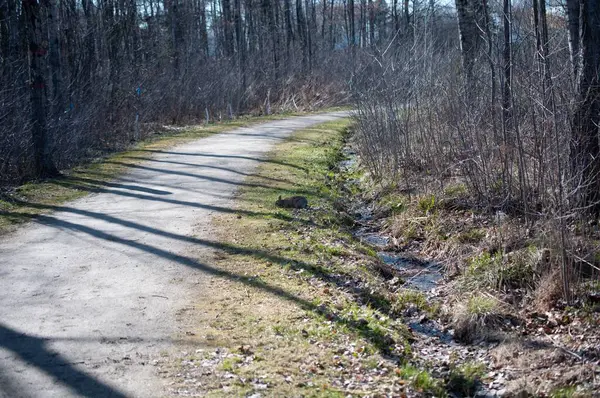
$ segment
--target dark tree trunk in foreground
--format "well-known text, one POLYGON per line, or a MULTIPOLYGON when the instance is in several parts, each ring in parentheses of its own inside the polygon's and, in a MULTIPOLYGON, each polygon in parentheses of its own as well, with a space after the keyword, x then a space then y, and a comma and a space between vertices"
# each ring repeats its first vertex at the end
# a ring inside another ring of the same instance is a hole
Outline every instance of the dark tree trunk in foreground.
POLYGON ((46 109, 47 105, 45 71, 47 67, 47 41, 43 35, 41 16, 41 5, 37 0, 23 1, 24 20, 27 26, 27 34, 29 53, 30 80, 31 118, 35 160, 34 164, 36 176, 44 178, 55 176, 59 174, 52 160, 46 115, 46 109))
POLYGON ((600 215, 600 151, 600 145, 598 137, 598 128, 600 121, 600 81, 599 77, 600 67, 600 5, 595 1, 586 1, 582 4, 581 15, 581 59, 582 59, 576 106, 573 123, 571 155, 573 172, 579 194, 577 198, 580 206, 587 207, 595 217, 600 215))

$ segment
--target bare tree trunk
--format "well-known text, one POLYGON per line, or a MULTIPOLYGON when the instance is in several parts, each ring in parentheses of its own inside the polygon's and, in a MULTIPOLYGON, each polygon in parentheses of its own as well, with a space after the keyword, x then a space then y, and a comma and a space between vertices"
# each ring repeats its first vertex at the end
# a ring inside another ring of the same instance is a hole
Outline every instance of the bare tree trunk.
POLYGON ((468 98, 470 98, 475 90, 474 68, 477 60, 480 54, 482 41, 480 33, 480 28, 488 21, 486 8, 481 0, 455 0, 458 16, 461 50, 463 60, 464 78, 468 98))
POLYGON ((574 176, 581 176, 577 180, 578 184, 577 188, 579 193, 577 200, 579 206, 586 207, 593 216, 600 215, 600 144, 598 138, 598 127, 600 123, 600 81, 599 77, 600 67, 600 5, 594 1, 587 1, 582 4, 581 15, 581 52, 582 64, 578 86, 577 102, 573 120, 571 157, 572 161, 572 172, 574 176))
POLYGON ((279 33, 277 28, 275 12, 275 7, 270 0, 263 0, 263 2, 268 19, 268 23, 270 35, 272 43, 272 56, 274 67, 275 75, 276 81, 279 74, 279 33))
POLYGON ((510 0, 503 0, 503 13, 504 35, 503 60, 504 79, 502 101, 503 114, 505 123, 509 126, 511 125, 511 116, 512 112, 511 105, 512 71, 512 61, 511 57, 512 53, 511 46, 511 21, 510 17, 511 13, 510 8, 510 0))
POLYGON ((8 1, 4 1, 0 3, 0 55, 3 62, 0 66, 5 70, 10 68, 10 47, 9 43, 10 21, 9 8, 10 6, 8 1))
POLYGON ((245 19, 247 27, 248 37, 248 54, 250 55, 256 53, 257 37, 257 30, 256 25, 254 19, 254 13, 253 0, 245 0, 245 19))
POLYGON ((322 5, 322 11, 321 32, 321 41, 325 43, 326 32, 327 12, 327 8, 328 0, 323 0, 322 5))
POLYGON ((306 13, 305 24, 306 46, 306 50, 308 58, 308 72, 312 71, 313 63, 313 37, 311 25, 312 16, 312 12, 310 6, 310 0, 305 0, 305 5, 306 13))
POLYGON ((292 21, 292 15, 291 0, 284 0, 284 16, 286 36, 286 57, 289 64, 291 56, 290 48, 295 40, 292 21))
POLYGON ((405 30, 407 34, 409 33, 410 25, 410 19, 409 6, 409 2, 408 0, 404 0, 404 4, 403 6, 405 25, 405 30))
POLYGON ((46 104, 47 106, 45 71, 47 67, 46 56, 47 58, 47 46, 43 43, 47 42, 42 32, 41 7, 39 1, 25 1, 23 5, 24 20, 27 25, 27 33, 29 45, 29 50, 31 90, 31 111, 32 133, 34 146, 35 166, 36 175, 40 177, 45 178, 60 175, 53 162, 51 154, 50 140, 46 118, 46 104))
POLYGON ((578 82, 578 77, 580 65, 580 29, 581 7, 581 2, 584 0, 566 0, 567 10, 570 53, 573 71, 574 81, 578 82))
POLYGON ((355 7, 354 0, 349 0, 348 3, 348 14, 350 37, 350 45, 352 48, 354 47, 356 42, 355 23, 355 7))
POLYGON ((82 0, 82 6, 84 13, 86 23, 85 50, 83 68, 83 72, 85 84, 89 87, 91 85, 93 77, 94 65, 96 65, 96 47, 94 30, 96 25, 94 15, 92 9, 93 5, 91 0, 82 0))
POLYGON ((302 4, 302 0, 296 0, 296 9, 297 29, 298 35, 300 39, 302 49, 303 57, 303 63, 302 61, 304 71, 308 70, 309 61, 308 46, 308 41, 306 29, 306 22, 305 18, 302 4))
MULTIPOLYGON (((493 36, 490 27, 490 20, 489 15, 486 11, 485 16, 485 23, 484 27, 488 44, 487 51, 487 55, 490 72, 490 88, 491 86, 490 98, 492 117, 492 122, 494 137, 497 143, 499 141, 497 123, 497 105, 496 98, 497 88, 496 69, 493 57, 493 36)), ((488 9, 487 0, 483 0, 483 5, 485 9, 488 9)))
POLYGON ((47 10, 49 41, 49 63, 52 81, 52 113, 53 117, 57 122, 65 107, 65 99, 62 75, 59 49, 60 49, 57 14, 56 6, 54 1, 45 0, 45 6, 47 10))
POLYGON ((207 24, 206 9, 206 5, 204 0, 202 0, 199 5, 199 19, 200 27, 199 25, 200 31, 200 47, 204 55, 207 57, 209 56, 209 48, 208 39, 207 24))
POLYGON ((371 46, 375 46, 375 33, 376 29, 375 18, 375 10, 373 2, 373 0, 369 0, 368 3, 368 7, 369 29, 369 41, 371 46))
POLYGON ((238 65, 239 71, 241 78, 241 83, 242 91, 245 91, 247 83, 246 82, 246 47, 245 34, 242 23, 241 6, 241 0, 234 0, 234 8, 235 12, 234 14, 235 28, 236 38, 238 57, 238 65))
POLYGON ((335 47, 334 26, 333 11, 334 13, 334 1, 336 0, 331 0, 330 7, 330 15, 329 20, 330 18, 329 35, 330 36, 329 43, 329 49, 334 51, 335 47))
POLYGON ((230 0, 221 0, 222 14, 223 21, 224 27, 223 29, 224 33, 224 48, 226 56, 232 56, 234 53, 234 44, 233 33, 232 29, 233 23, 230 0))
POLYGON ((398 11, 398 0, 392 0, 392 6, 391 13, 393 24, 394 29, 394 33, 398 32, 400 28, 400 25, 398 11))

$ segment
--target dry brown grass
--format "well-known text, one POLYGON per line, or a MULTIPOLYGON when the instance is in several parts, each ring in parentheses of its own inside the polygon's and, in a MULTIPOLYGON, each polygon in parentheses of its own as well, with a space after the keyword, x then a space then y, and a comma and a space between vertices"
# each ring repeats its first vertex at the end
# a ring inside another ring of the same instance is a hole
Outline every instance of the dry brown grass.
POLYGON ((543 393, 550 391, 552 396, 563 397, 590 397, 594 394, 587 389, 578 389, 574 386, 583 384, 594 378, 594 367, 590 364, 577 363, 572 356, 563 350, 545 341, 539 340, 512 340, 504 343, 492 350, 491 355, 495 368, 509 367, 521 375, 507 384, 507 396, 538 396, 543 393), (567 395, 558 395, 560 391, 567 393, 567 395))
POLYGON ((560 271, 557 266, 554 269, 542 275, 538 282, 538 284, 532 295, 532 304, 535 309, 542 311, 549 310, 563 295, 563 290, 560 275, 560 271))

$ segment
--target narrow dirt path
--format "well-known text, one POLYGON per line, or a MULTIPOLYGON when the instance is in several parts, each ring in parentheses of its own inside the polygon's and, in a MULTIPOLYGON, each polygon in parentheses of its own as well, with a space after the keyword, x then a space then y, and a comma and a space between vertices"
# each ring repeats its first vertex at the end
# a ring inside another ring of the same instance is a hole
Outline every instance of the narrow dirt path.
POLYGON ((105 187, 104 192, 61 206, 0 241, 0 397, 61 397, 78 396, 99 397, 162 396, 165 390, 153 364, 156 358, 182 346, 176 337, 185 335, 185 313, 190 307, 195 288, 200 290, 205 274, 220 274, 210 263, 198 261, 220 245, 212 238, 210 222, 212 214, 231 211, 233 194, 271 146, 295 130, 345 116, 342 112, 285 119, 217 135, 167 150, 141 155, 148 160, 133 167, 129 174, 105 187))

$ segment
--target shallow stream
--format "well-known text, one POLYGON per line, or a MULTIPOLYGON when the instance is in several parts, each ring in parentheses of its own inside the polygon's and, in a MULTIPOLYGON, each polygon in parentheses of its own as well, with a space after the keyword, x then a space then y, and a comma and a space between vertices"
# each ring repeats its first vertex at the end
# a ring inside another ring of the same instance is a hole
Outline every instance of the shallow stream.
MULTIPOLYGON (((405 281, 407 286, 423 292, 428 292, 435 288, 437 284, 442 278, 442 268, 436 263, 421 260, 406 254, 389 250, 391 238, 380 231, 380 226, 373 217, 373 209, 363 204, 354 210, 357 223, 360 227, 354 231, 354 236, 358 238, 363 242, 375 248, 380 259, 385 263, 399 270, 402 277, 405 281)), ((345 158, 339 165, 342 172, 351 173, 358 167, 357 162, 357 154, 347 147, 343 151, 345 158)), ((357 184, 356 180, 348 180, 345 184, 357 184)))
MULTIPOLYGON (((403 287, 421 292, 426 296, 428 300, 439 295, 441 289, 437 289, 443 278, 443 269, 439 264, 413 256, 409 253, 392 250, 394 246, 392 237, 385 234, 381 222, 374 217, 374 209, 365 204, 354 201, 352 212, 358 228, 353 231, 354 236, 375 249, 379 258, 385 263, 392 266, 399 271, 400 276, 404 281, 403 287)), ((487 355, 487 349, 483 347, 467 347, 456 342, 453 338, 453 331, 444 326, 439 319, 430 319, 429 315, 417 309, 409 308, 404 313, 406 323, 415 336, 420 336, 411 346, 416 358, 423 363, 433 367, 438 375, 448 374, 449 370, 449 363, 451 358, 463 363, 474 362, 482 362, 487 355)), ((345 159, 338 165, 343 173, 351 174, 358 169, 357 154, 347 147, 344 150, 345 159)), ((500 388, 492 383, 488 387, 479 383, 477 396, 492 398, 503 394, 491 387, 500 388)), ((348 187, 359 184, 358 180, 349 179, 345 183, 348 187)))

